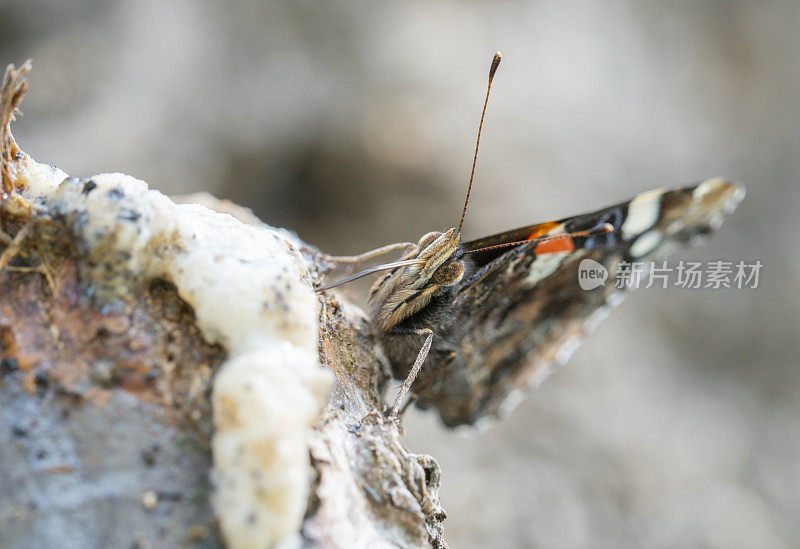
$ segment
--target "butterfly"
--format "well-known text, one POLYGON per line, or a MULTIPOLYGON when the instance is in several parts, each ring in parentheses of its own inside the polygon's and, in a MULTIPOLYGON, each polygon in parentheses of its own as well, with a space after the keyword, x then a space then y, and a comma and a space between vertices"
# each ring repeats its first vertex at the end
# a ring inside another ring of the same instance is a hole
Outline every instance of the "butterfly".
POLYGON ((649 260, 682 243, 691 243, 714 231, 743 198, 745 190, 739 184, 714 179, 681 189, 648 191, 624 202, 581 215, 531 225, 468 242, 461 240, 461 231, 472 186, 483 121, 494 75, 502 57, 498 51, 492 61, 467 194, 459 225, 446 231, 426 233, 418 242, 393 244, 356 256, 332 259, 344 262, 356 262, 402 249, 400 260, 375 267, 316 289, 320 292, 374 272, 382 272, 369 291, 373 326, 390 362, 394 377, 405 380, 388 417, 396 420, 403 411, 409 391, 415 395, 418 408, 435 408, 446 426, 472 425, 485 417, 498 415, 520 390, 543 379, 553 368, 567 359, 583 335, 618 302, 624 290, 608 283, 585 291, 579 285, 580 262, 589 259, 606 269, 612 279, 623 264, 649 260))

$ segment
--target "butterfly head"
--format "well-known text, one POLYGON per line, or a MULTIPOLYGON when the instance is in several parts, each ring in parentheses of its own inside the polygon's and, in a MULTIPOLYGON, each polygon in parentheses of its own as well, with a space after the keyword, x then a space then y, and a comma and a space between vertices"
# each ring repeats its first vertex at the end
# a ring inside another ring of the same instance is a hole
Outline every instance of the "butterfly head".
POLYGON ((400 267, 386 273, 374 283, 370 292, 370 300, 375 309, 375 316, 380 329, 389 330, 427 306, 431 300, 459 282, 464 277, 465 263, 455 255, 461 240, 459 232, 454 228, 444 232, 430 232, 423 236, 419 241, 402 259, 407 260, 419 260, 419 263, 400 267))
POLYGON ((428 306, 432 300, 460 282, 464 276, 466 264, 461 254, 456 254, 461 242, 461 234, 474 177, 481 132, 492 83, 502 56, 498 50, 494 55, 490 69, 485 99, 478 129, 478 133, 466 197, 458 226, 443 232, 430 232, 421 237, 418 243, 410 248, 400 261, 371 268, 334 283, 316 289, 321 291, 378 271, 387 271, 372 286, 369 299, 374 308, 374 316, 379 328, 388 331, 428 306))

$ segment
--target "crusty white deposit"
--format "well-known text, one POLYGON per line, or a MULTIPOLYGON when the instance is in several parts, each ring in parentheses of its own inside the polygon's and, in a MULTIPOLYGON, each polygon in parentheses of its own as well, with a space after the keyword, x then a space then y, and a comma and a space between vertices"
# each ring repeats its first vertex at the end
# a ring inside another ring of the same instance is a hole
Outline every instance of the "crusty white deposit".
POLYGON ((25 156, 13 165, 11 173, 23 196, 67 222, 97 284, 106 291, 133 292, 141 281, 160 276, 174 283, 180 296, 194 308, 198 325, 207 341, 224 345, 230 357, 214 380, 213 402, 216 431, 213 443, 216 510, 224 536, 230 547, 267 547, 292 542, 292 536, 298 531, 305 511, 311 473, 306 436, 325 403, 332 378, 319 365, 317 355, 317 300, 305 278, 306 266, 288 233, 249 225, 195 204, 177 204, 142 181, 120 173, 98 175, 83 179, 71 178, 55 167, 39 164, 25 156))

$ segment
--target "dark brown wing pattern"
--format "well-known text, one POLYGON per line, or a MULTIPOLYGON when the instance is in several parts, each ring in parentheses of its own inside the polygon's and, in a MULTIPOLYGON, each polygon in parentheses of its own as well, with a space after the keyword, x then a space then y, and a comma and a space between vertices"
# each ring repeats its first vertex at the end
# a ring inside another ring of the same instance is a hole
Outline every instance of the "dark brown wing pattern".
POLYGON ((464 244, 463 251, 550 234, 589 229, 603 222, 611 223, 615 229, 613 233, 569 240, 553 248, 534 243, 470 254, 477 270, 459 286, 453 299, 452 313, 454 317, 437 340, 447 342, 446 348, 434 348, 414 387, 420 407, 437 409, 447 425, 473 424, 482 417, 497 414, 512 395, 529 385, 543 380, 554 367, 567 359, 582 337, 622 297, 622 291, 614 287, 617 270, 622 261, 648 260, 661 255, 674 245, 687 243, 716 229, 744 196, 742 186, 718 180, 710 180, 696 186, 672 191, 653 191, 639 195, 632 200, 594 212, 549 223, 533 225, 464 244), (578 267, 583 259, 592 259, 608 270, 607 284, 587 291, 578 285, 578 267))

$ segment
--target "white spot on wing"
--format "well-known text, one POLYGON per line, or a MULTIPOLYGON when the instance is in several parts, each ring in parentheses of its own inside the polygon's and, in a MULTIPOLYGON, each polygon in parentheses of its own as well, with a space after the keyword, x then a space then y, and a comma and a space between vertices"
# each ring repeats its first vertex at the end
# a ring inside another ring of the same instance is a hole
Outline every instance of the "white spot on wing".
POLYGON ((622 227, 622 238, 629 239, 649 229, 657 222, 660 208, 660 199, 663 194, 663 190, 653 190, 638 195, 631 201, 628 207, 628 216, 622 227))
MULTIPOLYGON (((713 191, 716 191, 722 188, 735 185, 726 181, 722 178, 718 177, 706 180, 697 185, 697 186, 692 193, 693 200, 702 200, 705 195, 713 191)), ((741 186, 737 185, 737 189, 741 189, 741 186)))
POLYGON ((700 200, 709 192, 715 187, 719 186, 722 181, 721 179, 710 179, 712 180, 707 180, 701 183, 696 187, 692 193, 693 200, 700 200))
POLYGON ((584 334, 576 334, 564 341, 555 356, 554 361, 557 366, 564 366, 580 345, 581 341, 581 336, 584 334))
POLYGON ((529 273, 526 279, 526 283, 532 286, 555 272, 561 264, 564 258, 572 252, 563 251, 565 252, 559 252, 544 254, 535 258, 531 265, 529 273))
POLYGON ((736 186, 733 195, 729 201, 725 206, 724 210, 726 215, 730 215, 736 208, 741 201, 742 201, 746 194, 745 188, 739 184, 735 184, 736 186))
POLYGON ((663 237, 659 231, 655 230, 651 230, 639 236, 630 248, 630 252, 633 257, 641 257, 647 254, 657 247, 663 239, 663 237))

